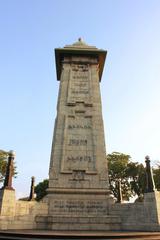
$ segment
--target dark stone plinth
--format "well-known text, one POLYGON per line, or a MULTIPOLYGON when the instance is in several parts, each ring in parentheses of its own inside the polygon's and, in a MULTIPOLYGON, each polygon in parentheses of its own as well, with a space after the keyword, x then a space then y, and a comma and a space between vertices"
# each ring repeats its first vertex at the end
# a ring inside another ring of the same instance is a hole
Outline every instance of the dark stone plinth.
POLYGON ((13 162, 14 164, 15 153, 14 151, 10 151, 9 153, 7 166, 5 178, 3 187, 1 188, 3 189, 14 190, 14 188, 12 186, 12 180, 14 173, 14 166, 13 162))
POLYGON ((121 182, 119 179, 117 182, 117 203, 122 203, 123 199, 122 200, 122 195, 121 182))
POLYGON ((155 184, 154 182, 152 169, 150 165, 150 157, 148 156, 145 157, 146 169, 146 192, 145 190, 146 194, 148 192, 154 192, 155 190, 155 184))
POLYGON ((35 177, 33 176, 31 177, 31 181, 30 194, 28 200, 29 201, 33 201, 34 199, 34 195, 35 181, 35 177))

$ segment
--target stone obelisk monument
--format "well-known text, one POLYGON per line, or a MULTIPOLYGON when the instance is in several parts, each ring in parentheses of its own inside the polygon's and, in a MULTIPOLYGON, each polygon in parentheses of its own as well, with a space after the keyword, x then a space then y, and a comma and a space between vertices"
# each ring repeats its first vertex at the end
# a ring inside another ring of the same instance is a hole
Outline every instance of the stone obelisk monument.
MULTIPOLYGON (((0 230, 26 229, 53 230, 60 236, 58 231, 65 230, 91 231, 91 235, 87 236, 93 236, 92 231, 122 230, 143 231, 160 231, 160 192, 155 189, 155 186, 149 157, 146 155, 146 191, 144 194, 144 201, 132 203, 123 203, 120 182, 118 184, 119 195, 116 203, 110 195, 108 176, 108 169, 105 148, 104 134, 101 105, 100 88, 99 84, 101 80, 104 65, 107 52, 88 45, 80 39, 76 43, 55 50, 57 77, 60 82, 60 87, 57 108, 57 116, 55 121, 55 125, 51 155, 49 174, 49 186, 47 190, 47 194, 40 202, 34 201, 34 177, 32 177, 32 181, 29 201, 16 200, 15 195, 15 191, 12 186, 13 162, 15 155, 13 151, 9 151, 9 158, 4 185, 0 191, 0 230)), ((72 231, 71 235, 67 233, 68 236, 76 236, 72 231)))
POLYGON ((108 169, 107 165, 102 115, 100 91, 100 84, 105 60, 107 52, 88 45, 80 39, 72 45, 68 45, 63 48, 55 49, 57 79, 60 80, 60 85, 57 109, 57 115, 55 123, 53 142, 50 162, 48 195, 49 207, 49 216, 46 221, 50 229, 94 229, 96 223, 99 227, 95 228, 103 229, 106 221, 112 222, 113 217, 111 218, 108 217, 108 205, 112 200, 109 194, 108 169))

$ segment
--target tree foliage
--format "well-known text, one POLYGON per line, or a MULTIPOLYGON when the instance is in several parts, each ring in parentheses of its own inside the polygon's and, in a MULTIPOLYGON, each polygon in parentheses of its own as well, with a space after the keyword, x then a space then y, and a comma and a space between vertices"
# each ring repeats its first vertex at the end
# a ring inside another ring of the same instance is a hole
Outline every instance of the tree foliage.
POLYGON ((7 164, 8 152, 4 151, 5 150, 0 150, 0 181, 1 183, 4 179, 6 171, 7 164))
POLYGON ((47 194, 46 190, 48 187, 49 180, 47 179, 44 180, 36 185, 35 187, 36 199, 38 201, 39 201, 47 194))
POLYGON ((143 165, 136 162, 131 161, 131 159, 130 155, 125 154, 117 152, 113 152, 112 154, 108 154, 107 157, 108 161, 109 175, 110 189, 115 198, 117 198, 118 194, 117 184, 116 184, 119 180, 121 183, 122 193, 123 199, 127 200, 131 197, 135 196, 136 194, 139 196, 144 192, 145 186, 145 169, 143 165))
POLYGON ((129 162, 130 157, 131 156, 116 152, 111 153, 113 154, 108 154, 107 157, 108 163, 109 175, 110 189, 115 198, 119 197, 118 196, 117 182, 120 181, 121 183, 122 190, 122 194, 123 198, 128 199, 131 197, 130 184, 129 184, 126 172, 127 166, 129 162))
POLYGON ((153 168, 153 175, 155 183, 155 186, 158 191, 160 191, 160 164, 158 163, 156 167, 153 168))
POLYGON ((143 164, 136 162, 132 162, 130 161, 127 166, 126 173, 127 171, 128 181, 129 179, 132 195, 132 196, 137 195, 140 197, 140 195, 144 194, 146 186, 146 175, 145 166, 144 168, 143 164))

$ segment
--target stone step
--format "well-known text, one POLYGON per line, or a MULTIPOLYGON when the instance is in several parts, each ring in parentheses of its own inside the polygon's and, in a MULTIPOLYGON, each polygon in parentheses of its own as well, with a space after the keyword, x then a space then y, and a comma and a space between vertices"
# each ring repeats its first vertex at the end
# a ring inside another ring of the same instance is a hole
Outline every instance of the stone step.
POLYGON ((61 216, 55 215, 53 216, 49 215, 43 216, 45 215, 37 215, 36 218, 36 222, 43 222, 44 220, 48 222, 61 223, 98 223, 121 223, 121 220, 119 216, 102 216, 104 217, 98 216, 82 216, 84 217, 76 216, 69 216, 65 215, 61 216))
POLYGON ((42 229, 63 230, 84 230, 82 231, 89 230, 115 230, 120 230, 121 223, 121 219, 119 217, 115 216, 92 217, 88 217, 68 216, 36 216, 36 220, 37 226, 38 229, 42 229))

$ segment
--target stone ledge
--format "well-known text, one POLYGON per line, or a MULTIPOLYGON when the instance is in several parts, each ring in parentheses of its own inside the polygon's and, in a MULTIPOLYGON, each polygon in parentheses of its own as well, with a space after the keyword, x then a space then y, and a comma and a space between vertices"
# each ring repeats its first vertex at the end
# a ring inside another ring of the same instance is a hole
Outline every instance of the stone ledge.
POLYGON ((58 189, 54 188, 53 189, 51 188, 49 189, 47 189, 48 194, 52 193, 53 195, 53 193, 60 194, 66 193, 67 194, 86 194, 84 195, 93 194, 97 194, 95 195, 99 194, 97 195, 101 194, 99 195, 103 194, 102 195, 106 194, 108 195, 110 194, 110 190, 102 189, 66 189, 56 188, 58 189))
POLYGON ((36 222, 56 223, 121 223, 121 221, 120 217, 116 216, 112 216, 94 217, 89 217, 71 216, 72 217, 66 216, 51 216, 47 215, 49 216, 36 216, 36 222))

